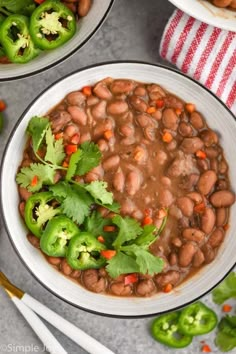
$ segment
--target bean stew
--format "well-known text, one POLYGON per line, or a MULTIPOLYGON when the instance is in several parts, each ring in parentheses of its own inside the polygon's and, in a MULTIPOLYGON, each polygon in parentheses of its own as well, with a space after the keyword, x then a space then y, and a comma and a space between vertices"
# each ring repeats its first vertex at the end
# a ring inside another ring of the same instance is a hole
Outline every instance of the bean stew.
POLYGON ((209 127, 194 103, 187 103, 157 84, 137 82, 129 79, 106 78, 92 86, 88 86, 70 93, 44 117, 33 117, 27 129, 29 136, 17 177, 20 199, 19 210, 29 230, 28 239, 32 245, 40 249, 50 263, 65 275, 73 279, 90 291, 121 296, 150 296, 160 291, 169 292, 183 281, 214 260, 229 228, 229 217, 230 207, 235 201, 235 195, 231 190, 228 172, 229 168, 220 143, 219 135, 209 127))
POLYGON ((231 9, 236 10, 236 0, 212 0, 213 5, 214 5, 221 8, 227 8, 231 9))

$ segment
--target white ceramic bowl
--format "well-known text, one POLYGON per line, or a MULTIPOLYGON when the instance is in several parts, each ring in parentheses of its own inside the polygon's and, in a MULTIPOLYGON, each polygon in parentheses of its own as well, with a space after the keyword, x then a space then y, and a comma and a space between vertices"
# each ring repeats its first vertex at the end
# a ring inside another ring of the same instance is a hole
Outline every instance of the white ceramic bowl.
POLYGON ((216 27, 231 31, 236 32, 236 12, 228 9, 215 7, 209 2, 205 0, 168 0, 172 3, 177 7, 191 16, 201 21, 216 27))
MULTIPOLYGON (((236 262, 236 218, 231 218, 230 223, 231 227, 216 259, 191 278, 169 294, 160 293, 150 298, 122 298, 106 295, 96 294, 88 291, 67 278, 50 266, 40 252, 29 243, 26 237, 26 229, 19 215, 18 208, 19 199, 15 179, 17 169, 22 157, 22 153, 26 140, 25 132, 28 122, 32 116, 44 114, 64 98, 66 94, 87 85, 91 85, 108 76, 115 78, 128 78, 140 81, 157 83, 189 102, 194 102, 206 118, 210 127, 221 133, 221 143, 230 166, 230 175, 233 189, 236 190, 236 170, 235 157, 236 135, 236 124, 233 116, 225 106, 211 93, 194 81, 171 69, 144 63, 128 62, 118 62, 93 66, 74 73, 64 78, 52 85, 35 99, 20 118, 9 139, 3 158, 1 174, 1 187, 0 191, 3 216, 8 233, 14 247, 23 262, 37 280, 53 293, 64 300, 78 307, 94 312, 106 315, 133 317, 152 315, 175 309, 185 305, 197 299, 205 294, 221 281, 232 268, 236 262)), ((231 211, 232 216, 236 211, 236 204, 234 204, 231 211)))
POLYGON ((109 12, 115 0, 93 0, 93 3, 88 15, 81 19, 77 24, 77 31, 71 40, 62 46, 54 50, 50 51, 44 51, 37 57, 28 63, 26 64, 0 64, 0 81, 7 81, 22 78, 33 75, 39 73, 56 65, 66 59, 82 47, 95 33, 102 24, 109 12))

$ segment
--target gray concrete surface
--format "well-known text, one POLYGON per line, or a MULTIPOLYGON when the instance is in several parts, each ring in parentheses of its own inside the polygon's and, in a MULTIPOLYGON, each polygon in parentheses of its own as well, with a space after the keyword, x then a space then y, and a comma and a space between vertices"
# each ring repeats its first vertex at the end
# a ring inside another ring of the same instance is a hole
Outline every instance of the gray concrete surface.
MULTIPOLYGON (((17 120, 28 105, 38 94, 50 84, 62 76, 87 65, 111 60, 128 59, 148 61, 153 63, 162 62, 158 53, 159 44, 164 27, 174 8, 167 0, 117 0, 107 20, 93 38, 77 53, 60 65, 39 75, 13 82, 5 83, 0 83, 0 98, 5 100, 8 104, 6 124, 4 131, 0 138, 0 159, 9 135, 17 120)), ((0 269, 4 270, 16 284, 40 301, 103 343, 117 354, 155 354, 174 353, 185 354, 200 353, 200 338, 195 340, 193 344, 185 350, 168 350, 153 340, 149 333, 149 327, 152 319, 116 319, 103 317, 78 310, 58 299, 37 283, 22 264, 15 253, 9 241, 1 220, 0 241, 0 269)), ((0 353, 14 352, 21 353, 38 353, 44 351, 42 344, 2 290, 0 288, 0 353)), ((67 351, 71 354, 84 354, 85 352, 62 334, 49 326, 52 331, 67 351)), ((214 334, 203 337, 210 345, 213 341, 214 334)), ((204 301, 211 302, 211 296, 207 296, 204 301)), ((218 353, 213 344, 214 353, 218 353)))

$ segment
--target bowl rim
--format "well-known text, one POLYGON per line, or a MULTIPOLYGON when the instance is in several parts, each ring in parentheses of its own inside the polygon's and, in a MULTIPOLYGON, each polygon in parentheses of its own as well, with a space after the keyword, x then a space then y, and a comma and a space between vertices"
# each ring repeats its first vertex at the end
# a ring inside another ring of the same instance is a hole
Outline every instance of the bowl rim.
MULTIPOLYGON (((171 71, 181 76, 185 77, 185 79, 192 81, 206 91, 218 101, 230 114, 235 122, 236 118, 230 110, 214 93, 197 81, 177 70, 167 66, 158 63, 156 64, 143 61, 133 60, 118 60, 116 61, 110 61, 102 62, 84 67, 76 70, 66 75, 52 83, 39 93, 35 99, 30 103, 21 115, 14 126, 7 140, 7 142, 2 155, 2 160, 0 164, 0 192, 2 188, 3 168, 7 151, 16 130, 27 112, 39 98, 42 95, 47 91, 60 82, 80 72, 100 66, 126 64, 138 64, 161 68, 167 71, 171 71)), ((114 318, 132 319, 139 318, 148 318, 171 312, 178 311, 178 310, 195 302, 202 298, 211 292, 215 287, 221 283, 234 268, 236 266, 236 262, 216 284, 202 294, 196 296, 193 300, 185 302, 184 305, 177 306, 170 310, 160 311, 151 314, 139 315, 116 315, 104 313, 86 308, 76 304, 66 299, 61 295, 55 292, 51 289, 33 273, 16 246, 11 236, 3 210, 3 200, 1 192, 0 195, 0 212, 7 235, 13 248, 21 262, 24 266, 37 282, 52 294, 72 306, 81 310, 97 315, 114 318)))
POLYGON ((200 21, 212 26, 225 30, 229 31, 236 32, 236 28, 232 28, 227 22, 226 20, 222 20, 222 23, 221 21, 219 25, 217 22, 217 16, 215 21, 213 16, 210 16, 206 18, 198 13, 197 14, 186 6, 186 7, 181 4, 179 4, 179 0, 170 0, 168 1, 178 9, 186 13, 190 16, 200 21))
MULTIPOLYGON (((57 60, 50 64, 43 67, 32 72, 15 76, 8 78, 1 78, 0 76, 0 82, 10 82, 16 80, 18 80, 33 76, 44 72, 60 64, 65 61, 70 57, 73 55, 86 44, 88 43, 100 28, 105 21, 112 8, 114 4, 115 0, 110 0, 110 3, 105 13, 97 25, 91 33, 85 38, 83 42, 82 42, 71 51, 60 59, 57 60)), ((8 64, 4 64, 2 65, 6 65, 8 64)))

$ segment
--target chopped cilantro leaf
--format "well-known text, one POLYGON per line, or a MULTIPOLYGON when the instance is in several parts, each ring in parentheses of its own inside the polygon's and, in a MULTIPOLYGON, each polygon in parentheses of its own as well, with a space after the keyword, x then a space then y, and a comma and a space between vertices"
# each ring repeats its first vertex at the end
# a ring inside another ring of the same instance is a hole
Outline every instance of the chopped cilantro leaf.
POLYGON ((33 149, 35 154, 37 152, 45 136, 47 129, 49 126, 49 119, 45 117, 39 117, 35 116, 33 117, 32 117, 29 123, 27 128, 27 132, 31 135, 32 139, 33 149))
POLYGON ((107 264, 106 269, 111 277, 115 278, 122 274, 132 273, 139 272, 139 267, 136 262, 132 257, 127 255, 120 251, 115 255, 115 256, 108 261, 108 266, 107 264))
POLYGON ((144 247, 149 247, 157 238, 156 234, 155 234, 157 229, 156 228, 154 225, 145 225, 143 228, 143 232, 136 238, 135 243, 136 245, 144 247))
POLYGON ((40 190, 42 188, 43 184, 48 185, 50 185, 54 183, 54 178, 55 170, 51 167, 48 165, 39 164, 35 163, 31 163, 29 167, 22 167, 19 173, 17 174, 16 179, 17 183, 22 187, 26 188, 31 192, 36 192, 40 190), (36 175, 37 179, 37 183, 33 184, 32 185, 32 181, 35 177, 36 175))
POLYGON ((81 158, 82 154, 82 150, 80 149, 79 149, 74 153, 72 154, 70 160, 69 165, 66 176, 66 180, 71 180, 74 175, 76 174, 77 166, 78 163, 81 158))
POLYGON ((137 236, 141 234, 143 230, 140 225, 138 221, 132 218, 128 217, 123 218, 119 215, 117 215, 112 218, 112 222, 119 227, 119 230, 118 235, 116 239, 113 244, 114 247, 117 248, 121 247, 121 245, 128 241, 135 239, 137 236))
POLYGON ((61 202, 61 208, 63 213, 77 223, 81 225, 84 221, 85 217, 89 215, 91 204, 94 202, 89 193, 84 190, 84 189, 77 185, 71 185, 66 182, 60 182, 55 185, 49 188, 52 192, 55 197, 59 197, 61 202))
POLYGON ((98 147, 95 143, 91 142, 85 142, 80 145, 80 149, 82 152, 82 154, 80 158, 77 163, 77 165, 76 174, 80 175, 80 176, 85 174, 95 167, 99 165, 101 158, 101 153, 98 147))
POLYGON ((46 143, 47 147, 46 154, 44 158, 45 161, 49 161, 50 162, 54 165, 60 165, 64 159, 65 157, 63 141, 63 139, 61 139, 55 140, 54 136, 52 133, 50 125, 47 129, 45 139, 46 137, 46 143))
POLYGON ((227 352, 231 350, 236 347, 236 316, 232 316, 226 315, 228 316, 223 317, 219 323, 218 326, 218 331, 215 342, 217 346, 220 350, 222 352, 227 352))
POLYGON ((212 293, 214 303, 221 304, 227 300, 231 298, 236 298, 236 274, 235 272, 231 272, 223 281, 223 282, 214 289, 212 293))
POLYGON ((94 181, 87 185, 86 185, 85 189, 92 195, 96 202, 98 201, 103 204, 107 204, 111 205, 113 202, 113 195, 112 193, 107 191, 107 182, 103 181, 94 181))

